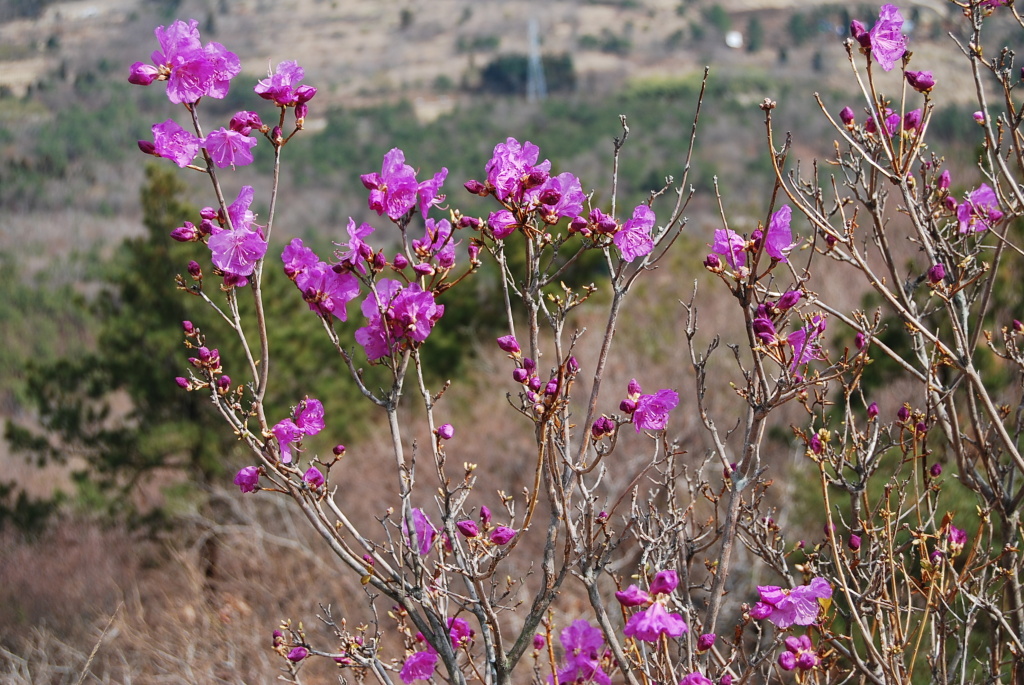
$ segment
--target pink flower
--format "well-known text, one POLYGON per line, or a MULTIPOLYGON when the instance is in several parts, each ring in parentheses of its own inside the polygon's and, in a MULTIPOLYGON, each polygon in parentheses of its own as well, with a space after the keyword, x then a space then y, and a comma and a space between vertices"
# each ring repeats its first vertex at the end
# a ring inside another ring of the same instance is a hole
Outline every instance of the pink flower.
POLYGON ((679 685, 714 685, 713 681, 698 672, 692 672, 684 677, 680 682, 679 685))
POLYGON ((430 651, 421 651, 413 654, 406 659, 399 674, 402 681, 408 685, 417 680, 430 680, 432 676, 438 660, 437 654, 430 651))
POLYGON ((282 463, 289 464, 292 460, 292 446, 302 438, 303 433, 298 427, 293 420, 289 418, 281 421, 272 428, 272 432, 277 440, 279 444, 282 463))
POLYGON ((555 224, 563 217, 576 217, 582 210, 586 196, 583 191, 580 180, 573 173, 565 172, 557 176, 551 177, 542 185, 528 192, 527 197, 530 201, 537 204, 539 212, 543 221, 549 224, 555 224))
POLYGON ((280 106, 293 106, 311 99, 316 92, 315 88, 298 85, 304 77, 304 70, 294 61, 285 61, 278 64, 273 74, 268 74, 268 78, 259 81, 254 90, 262 98, 273 101, 280 106))
POLYGON ((746 243, 742 236, 730 229, 717 229, 715 232, 715 238, 712 248, 714 252, 724 257, 729 266, 734 269, 739 269, 745 265, 746 257, 744 250, 746 243))
POLYGON ((611 679, 601 668, 600 662, 604 644, 603 635, 600 630, 590 625, 586 620, 579 619, 561 631, 560 639, 565 652, 565 666, 557 672, 557 685, 594 682, 600 685, 611 685, 611 679))
POLYGON ((256 466, 248 466, 241 469, 236 475, 234 479, 234 484, 238 486, 242 493, 248 493, 255 492, 258 488, 259 474, 256 466))
POLYGON ((791 372, 797 367, 812 360, 821 359, 823 355, 820 345, 820 338, 826 327, 826 320, 821 316, 814 316, 810 324, 788 334, 787 341, 792 348, 793 355, 790 367, 791 372))
POLYGON ((388 356, 397 349, 403 339, 421 343, 428 337, 436 321, 443 315, 444 306, 436 304, 432 293, 421 289, 416 282, 403 289, 401 282, 388 279, 382 279, 375 284, 375 291, 370 293, 362 303, 362 311, 369 321, 369 325, 357 330, 355 334, 356 341, 360 343, 371 361, 388 356))
POLYGON ((990 228, 1004 216, 999 208, 998 199, 994 191, 989 185, 982 183, 979 187, 967 194, 964 201, 957 209, 957 215, 959 222, 959 230, 962 235, 971 232, 980 232, 990 228))
POLYGON ((678 405, 679 399, 677 392, 667 389, 662 389, 652 395, 642 395, 638 398, 636 408, 633 414, 633 420, 635 428, 638 433, 644 430, 656 431, 665 430, 669 412, 678 405))
POLYGON ((625 262, 631 262, 638 257, 647 256, 653 249, 653 241, 650 234, 655 222, 655 215, 648 205, 639 205, 634 210, 632 218, 624 223, 622 227, 613 237, 614 243, 619 250, 625 262))
POLYGON ((650 607, 631 616, 624 628, 624 635, 648 642, 657 642, 663 634, 676 639, 688 631, 688 626, 678 613, 669 614, 661 603, 655 602, 650 607))
POLYGON ((440 194, 440 189, 446 179, 448 172, 447 168, 443 168, 431 178, 420 183, 417 188, 417 196, 420 210, 423 217, 425 219, 430 208, 444 201, 446 195, 440 194))
POLYGON ((514 232, 519 225, 513 214, 507 210, 499 210, 501 211, 491 213, 488 218, 487 223, 495 239, 504 239, 514 232))
POLYGON ((907 40, 901 31, 904 20, 898 8, 890 4, 886 4, 881 7, 879 18, 870 31, 871 54, 885 72, 892 70, 897 60, 901 59, 906 50, 907 40))
POLYGON ((173 120, 169 119, 161 124, 154 124, 151 128, 154 137, 153 144, 153 153, 158 156, 172 160, 181 168, 188 166, 198 153, 201 146, 202 141, 190 132, 184 129, 173 120))
POLYGON ((474 634, 474 632, 467 621, 461 618, 456 617, 449 619, 449 633, 452 645, 456 649, 471 644, 474 634))
POLYGON ((221 127, 221 128, 208 134, 203 143, 210 155, 215 165, 220 168, 250 165, 253 161, 253 156, 251 150, 257 143, 257 138, 249 137, 238 132, 221 127))
POLYGON ((778 628, 785 629, 792 625, 810 625, 816 622, 820 607, 818 600, 832 597, 832 588, 825 579, 819 577, 812 580, 809 585, 804 585, 788 590, 775 586, 758 586, 761 601, 750 610, 751 617, 758 619, 766 618, 778 628))
POLYGON ((316 467, 311 465, 303 475, 303 481, 307 483, 312 489, 317 489, 323 486, 325 482, 325 478, 322 472, 316 467))
POLYGON ((792 210, 788 205, 784 205, 772 215, 766 233, 764 247, 765 251, 775 260, 782 262, 788 262, 786 254, 800 241, 793 242, 792 232, 790 227, 792 210))
POLYGON ((317 434, 325 427, 324 418, 324 411, 322 403, 318 399, 306 398, 300 402, 296 408, 294 416, 295 424, 302 433, 312 436, 317 434))
POLYGON ((413 168, 405 163, 404 152, 398 148, 393 148, 384 156, 381 174, 373 173, 360 176, 362 183, 370 192, 368 200, 369 208, 396 221, 406 214, 416 203, 419 189, 413 168))
POLYGON ((540 185, 545 181, 551 165, 549 160, 537 164, 540 148, 528 141, 521 145, 515 138, 509 137, 505 143, 500 143, 495 146, 492 157, 485 166, 488 183, 495 189, 495 193, 499 200, 514 199, 521 199, 523 192, 529 189, 533 180, 544 177, 543 181, 534 185, 540 185))
POLYGON ((200 39, 197 19, 188 22, 176 21, 168 27, 160 26, 154 31, 161 48, 152 53, 153 67, 137 62, 130 69, 129 82, 140 85, 149 85, 156 80, 167 80, 167 96, 173 104, 194 103, 204 96, 222 99, 227 95, 230 80, 240 72, 240 62, 237 55, 225 49, 223 45, 213 42, 203 46, 200 39))
MULTIPOLYGON (((416 536, 415 547, 418 554, 423 556, 429 553, 433 542, 437 534, 436 530, 423 510, 419 508, 413 508, 411 514, 412 526, 416 536)), ((402 526, 407 541, 411 546, 413 543, 409 534, 409 528, 404 520, 402 526)))
POLYGON ((658 572, 650 585, 650 591, 652 595, 663 594, 670 594, 675 590, 678 585, 678 576, 676 571, 671 569, 658 572))
POLYGON ((311 310, 322 316, 332 315, 342 321, 347 321, 347 303, 359 296, 360 288, 359 279, 349 271, 338 271, 325 262, 318 261, 295 274, 294 281, 311 310))
MULTIPOLYGON (((256 264, 265 254, 268 246, 262 232, 251 228, 255 217, 249 208, 255 195, 252 186, 243 186, 234 202, 228 207, 227 212, 231 225, 230 229, 215 229, 208 242, 214 265, 226 273, 242 277, 250 275, 254 269, 256 264)), ((240 285, 244 285, 246 279, 242 278, 240 285)))
POLYGON ((653 600, 650 595, 635 584, 631 584, 625 591, 617 591, 615 594, 617 600, 622 606, 627 607, 641 606, 649 603, 653 600))

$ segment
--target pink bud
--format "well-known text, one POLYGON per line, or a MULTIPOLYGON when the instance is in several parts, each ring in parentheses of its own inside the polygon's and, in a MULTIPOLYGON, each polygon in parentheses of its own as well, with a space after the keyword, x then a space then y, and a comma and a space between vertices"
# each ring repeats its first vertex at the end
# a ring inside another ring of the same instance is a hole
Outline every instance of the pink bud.
POLYGON ((867 409, 867 415, 869 420, 873 420, 878 416, 879 412, 878 406, 876 402, 872 402, 867 409))
POLYGON ((490 541, 498 545, 504 545, 510 542, 517 534, 515 530, 506 526, 498 526, 492 532, 490 536, 490 541))
POLYGON ((473 538, 479 536, 479 529, 475 521, 469 520, 464 520, 456 523, 456 526, 463 535, 468 538, 473 538))
POLYGON ((445 440, 450 440, 454 435, 454 427, 450 423, 446 423, 437 428, 437 433, 438 437, 445 440))

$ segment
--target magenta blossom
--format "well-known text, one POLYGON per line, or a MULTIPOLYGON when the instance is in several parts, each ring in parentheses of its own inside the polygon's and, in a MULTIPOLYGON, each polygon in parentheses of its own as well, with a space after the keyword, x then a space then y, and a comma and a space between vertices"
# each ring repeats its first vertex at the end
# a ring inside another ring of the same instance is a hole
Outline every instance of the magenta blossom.
MULTIPOLYGON (((684 677, 679 683, 679 685, 714 685, 713 681, 702 674, 698 672, 692 672, 684 677)), ((723 684, 724 682, 724 676, 723 678, 723 684)))
POLYGON ((337 250, 336 257, 341 263, 347 265, 356 270, 361 274, 366 274, 365 262, 373 256, 373 249, 363 240, 375 231, 374 227, 364 222, 357 227, 354 220, 350 216, 346 230, 349 236, 349 241, 346 245, 349 249, 345 251, 337 250))
POLYGON ((491 542, 498 545, 504 545, 509 543, 516 536, 517 531, 507 526, 497 526, 492 532, 490 536, 491 542))
POLYGON ((304 70, 294 61, 285 61, 278 64, 273 74, 268 74, 268 78, 258 82, 254 89, 259 96, 271 101, 280 106, 294 106, 301 103, 307 102, 316 94, 316 89, 309 86, 303 86, 298 83, 305 77, 304 70))
POLYGON ((416 180, 414 169, 405 163, 404 152, 398 148, 393 148, 385 155, 381 172, 362 175, 361 180, 365 188, 370 190, 368 202, 369 208, 396 221, 406 214, 416 203, 419 186, 416 180))
POLYGON ((790 365, 791 372, 797 367, 810 361, 823 358, 823 353, 820 343, 820 338, 826 328, 826 319, 822 316, 817 315, 812 318, 811 322, 802 328, 788 334, 787 341, 792 348, 793 356, 790 365))
POLYGON ((800 241, 794 242, 790 225, 791 221, 792 209, 788 205, 784 205, 772 215, 765 236, 764 249, 773 259, 782 262, 787 262, 787 253, 800 241))
POLYGON ((306 435, 317 435, 324 427, 324 411, 322 403, 319 400, 311 398, 306 398, 299 403, 294 412, 294 417, 295 425, 306 435))
POLYGON ((443 168, 431 178, 420 183, 417 188, 417 193, 419 208, 424 219, 426 218, 430 208, 443 202, 446 195, 440 194, 440 190, 447 176, 448 172, 447 168, 443 168))
POLYGON ((679 397, 675 391, 668 389, 662 389, 651 395, 641 395, 637 400, 636 408, 633 414, 633 420, 635 428, 638 433, 644 430, 656 431, 665 430, 669 412, 678 405, 679 397))
POLYGON ((500 210, 489 215, 487 223, 495 239, 503 239, 514 233, 519 224, 512 213, 507 210, 500 210))
MULTIPOLYGON (((432 546, 432 544, 437 534, 436 530, 423 510, 419 508, 414 508, 411 512, 412 528, 416 535, 415 548, 420 557, 428 554, 432 546)), ((409 529, 407 523, 403 520, 402 529, 408 543, 412 546, 413 542, 409 534, 409 529)))
MULTIPOLYGON (((565 666, 558 670, 556 685, 574 684, 578 682, 593 683, 600 685, 611 685, 611 678, 602 670, 600 662, 604 646, 603 632, 589 624, 586 620, 580 619, 563 629, 560 634, 560 639, 565 652, 565 666)), ((549 683, 553 681, 549 677, 549 683)))
POLYGON ((257 466, 248 466, 241 469, 236 475, 234 479, 234 484, 238 486, 242 493, 248 493, 255 492, 258 488, 259 474, 257 466))
POLYGON ((676 639, 688 631, 688 626, 678 613, 669 614, 663 605, 659 602, 655 602, 648 608, 632 615, 627 622, 623 631, 625 636, 648 642, 657 643, 663 634, 676 639))
POLYGON ((439 221, 429 218, 425 222, 425 234, 424 238, 412 241, 412 246, 418 257, 425 262, 433 261, 441 268, 448 269, 455 265, 455 248, 457 244, 452 237, 452 226, 446 218, 439 221))
POLYGON ((989 185, 982 183, 979 187, 968 193, 957 209, 957 216, 959 223, 959 233, 964 234, 971 232, 979 232, 989 229, 1003 217, 1003 213, 999 208, 998 199, 994 191, 989 185))
POLYGON ((272 432, 279 443, 281 458, 281 462, 287 464, 291 463, 292 459, 292 447, 302 438, 303 433, 291 418, 281 421, 272 428, 272 432))
POLYGON ((242 186, 236 199, 228 208, 227 212, 230 222, 230 229, 215 228, 207 244, 211 251, 213 264, 226 274, 242 277, 239 285, 244 285, 247 276, 252 273, 257 262, 265 255, 268 245, 259 226, 252 228, 255 216, 249 209, 253 199, 254 192, 251 186, 242 186))
POLYGON ((315 466, 310 466, 303 475, 303 481, 307 483, 310 488, 317 489, 321 487, 325 484, 325 478, 322 472, 315 466))
POLYGON ((907 43, 907 38, 902 34, 903 18, 898 8, 890 3, 881 7, 879 18, 869 32, 871 49, 871 54, 885 72, 892 70, 897 60, 901 59, 906 51, 907 43))
POLYGON ((638 257, 647 256, 653 249, 653 241, 651 237, 651 231, 655 222, 655 215, 648 205, 639 205, 634 210, 632 218, 624 223, 622 227, 613 237, 614 243, 619 250, 625 262, 632 262, 638 257))
POLYGON ((342 321, 347 321, 347 303, 357 297, 360 291, 358 278, 352 272, 335 270, 332 266, 324 262, 318 262, 296 274, 294 280, 310 310, 321 316, 332 315, 342 321))
POLYGON ((650 585, 650 591, 652 595, 663 594, 667 595, 672 593, 679 584, 677 571, 669 569, 658 572, 655 576, 650 585))
POLYGON ((257 139, 232 130, 223 127, 207 135, 203 143, 215 165, 220 168, 242 166, 246 166, 253 163, 253 155, 251 150, 257 143, 257 139))
POLYGON ((492 157, 485 166, 488 182, 494 189, 499 200, 505 200, 509 198, 520 199, 524 191, 544 183, 550 170, 550 161, 546 160, 538 165, 539 147, 529 142, 521 144, 514 138, 508 137, 505 143, 500 143, 495 146, 492 157))
POLYGON ((556 176, 551 177, 542 185, 528 192, 526 197, 537 205, 537 209, 543 221, 548 224, 556 224, 562 217, 573 218, 581 214, 586 196, 583 191, 580 180, 573 173, 565 172, 556 176))
POLYGON ((817 577, 808 585, 804 585, 788 590, 775 586, 759 586, 760 601, 750 611, 751 616, 758 619, 766 618, 781 630, 793 625, 810 625, 816 623, 820 608, 819 599, 832 598, 832 586, 823 578, 817 577))
POLYGON ((739 269, 745 265, 746 258, 745 251, 746 241, 741 236, 731 229, 716 229, 714 242, 712 246, 712 250, 725 258, 729 266, 734 269, 739 269))
POLYGON ((399 674, 402 681, 408 685, 417 680, 430 680, 433 674, 439 657, 433 651, 421 651, 413 654, 406 659, 399 674))
POLYGON ((382 279, 376 283, 374 292, 370 293, 362 303, 362 311, 369 321, 368 325, 355 331, 355 339, 363 346, 368 358, 372 361, 391 355, 403 341, 422 342, 428 337, 436 321, 443 315, 444 306, 436 304, 433 293, 422 290, 416 282, 403 289, 401 282, 388 279, 382 279))
POLYGON ((820 662, 809 636, 803 635, 798 637, 790 635, 785 640, 786 651, 779 654, 778 663, 783 670, 791 671, 797 668, 801 670, 811 670, 820 662))
POLYGON ((625 607, 642 606, 650 603, 652 600, 651 596, 645 591, 641 589, 635 584, 631 584, 625 591, 617 591, 615 595, 618 602, 625 607))
POLYGON ((173 104, 194 103, 204 96, 220 99, 225 97, 229 88, 230 79, 240 73, 241 67, 237 55, 225 49, 223 45, 213 42, 203 46, 200 39, 197 19, 188 22, 176 21, 168 27, 160 26, 154 31, 161 48, 152 53, 153 67, 136 61, 130 69, 129 82, 139 85, 148 85, 157 80, 166 80, 168 97, 173 104))
POLYGON ((153 154, 171 160, 182 168, 188 166, 198 153, 203 142, 190 132, 184 129, 173 120, 169 119, 161 124, 154 124, 151 128, 154 137, 153 144, 153 154))

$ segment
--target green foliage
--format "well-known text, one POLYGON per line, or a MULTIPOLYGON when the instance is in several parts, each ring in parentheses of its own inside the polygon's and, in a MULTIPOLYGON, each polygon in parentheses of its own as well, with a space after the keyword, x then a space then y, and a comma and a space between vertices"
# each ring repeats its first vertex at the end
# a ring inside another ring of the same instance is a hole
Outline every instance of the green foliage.
POLYGON ((702 16, 705 22, 715 28, 718 32, 723 34, 727 32, 731 26, 731 18, 725 9, 720 4, 715 4, 702 11, 702 16))
POLYGON ((787 33, 795 46, 801 46, 814 35, 814 24, 812 19, 802 12, 795 12, 790 17, 787 24, 787 33))
POLYGON ((759 51, 764 47, 765 33, 763 25, 758 16, 752 16, 749 20, 747 25, 746 48, 747 52, 754 53, 759 51))
MULTIPOLYGON (((525 95, 527 87, 529 58, 522 54, 508 54, 495 57, 482 69, 480 91, 502 95, 525 95)), ((545 76, 545 80, 549 92, 569 92, 575 88, 576 78, 572 59, 570 55, 542 55, 541 63, 545 76)))

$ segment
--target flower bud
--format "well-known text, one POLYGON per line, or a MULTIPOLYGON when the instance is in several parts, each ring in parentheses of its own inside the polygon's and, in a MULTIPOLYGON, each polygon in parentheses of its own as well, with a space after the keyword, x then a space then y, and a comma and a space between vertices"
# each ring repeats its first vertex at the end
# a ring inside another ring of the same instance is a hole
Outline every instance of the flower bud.
POLYGON ((797 664, 796 656, 791 651, 784 651, 779 654, 778 661, 779 666, 785 671, 791 671, 795 669, 797 664))
POLYGON ((140 62, 136 62, 130 66, 129 84, 146 86, 150 85, 159 77, 159 70, 157 67, 140 62))
POLYGON ((901 422, 905 422, 909 419, 910 415, 910 410, 908 405, 904 403, 897 412, 897 419, 901 422))
POLYGON ((861 547, 862 541, 860 536, 856 534, 850 534, 847 543, 850 550, 854 551, 858 551, 861 547))
POLYGON ((950 195, 947 195, 944 199, 943 203, 946 209, 951 212, 956 210, 958 206, 958 203, 956 199, 950 195))
POLYGON ((298 103, 295 108, 295 118, 297 122, 304 122, 304 120, 308 115, 308 105, 305 103, 298 103))
POLYGON ((176 241, 181 242, 193 242, 199 240, 201 234, 191 222, 186 221, 183 226, 176 228, 170 233, 170 237, 176 241))
POLYGON ((290 661, 295 662, 299 662, 305 659, 309 653, 305 647, 297 646, 288 652, 287 659, 290 661))
POLYGON ((541 192, 538 198, 541 204, 549 206, 555 205, 562 199, 562 193, 552 188, 548 188, 541 192))
POLYGON ((392 267, 397 270, 401 271, 407 267, 409 263, 408 259, 401 253, 396 253, 392 261, 392 267))
POLYGON ((310 466, 303 476, 303 480, 311 489, 318 489, 325 484, 325 478, 322 472, 314 466, 310 466))
MULTIPOLYGON (((467 228, 473 230, 479 230, 482 221, 479 218, 470 216, 463 216, 459 219, 458 226, 460 228, 467 228)), ((478 246, 476 250, 480 250, 478 246)))
POLYGON ((846 127, 848 129, 852 130, 855 126, 855 111, 850 107, 846 105, 840 112, 839 116, 841 121, 846 127))
POLYGON ((518 383, 525 384, 529 378, 529 372, 524 368, 517 368, 513 370, 512 375, 513 379, 518 383))
POLYGON ((227 375, 222 375, 217 378, 217 386, 219 390, 223 393, 229 392, 231 385, 231 378, 227 375))
POLYGON ((464 520, 456 523, 457 528, 466 538, 473 538, 479 536, 479 529, 475 521, 469 520, 464 520))
POLYGON ((491 510, 485 505, 481 506, 480 513, 480 519, 485 528, 488 526, 492 518, 491 510))
POLYGON ((340 457, 345 453, 346 449, 345 445, 341 444, 337 444, 339 445, 335 445, 332 451, 334 455, 340 457))
POLYGON ((903 131, 918 131, 922 124, 922 111, 920 108, 908 112, 904 115, 903 122, 903 131))
POLYGON ((498 337, 497 341, 498 347, 507 353, 514 355, 519 355, 521 352, 521 348, 515 337, 512 335, 498 337))
POLYGON ((931 71, 912 71, 908 70, 905 73, 906 82, 914 89, 922 93, 930 92, 935 85, 935 80, 931 71))
POLYGON ((534 392, 538 392, 542 385, 540 378, 536 376, 531 376, 528 382, 528 386, 530 390, 534 392))
POLYGON ((867 409, 867 415, 869 420, 873 420, 878 416, 879 412, 878 406, 876 402, 872 402, 867 409))
POLYGON ((928 270, 927 276, 930 283, 937 284, 946 278, 946 272, 943 263, 937 263, 928 270))
POLYGON ((1024 331, 1024 323, 1016 319, 1014 319, 1012 324, 1012 328, 1015 333, 1019 333, 1024 331))
POLYGON ((187 336, 193 335, 196 331, 195 327, 191 321, 186 320, 181 322, 182 328, 184 332, 187 336))
POLYGON ((948 169, 942 171, 939 177, 937 186, 939 190, 947 191, 950 186, 951 182, 951 175, 948 169))
POLYGON ((190 275, 190 276, 196 280, 201 280, 203 276, 201 267, 198 262, 192 260, 187 263, 187 271, 190 275))
POLYGON ((594 421, 591 432, 594 439, 600 439, 604 437, 609 436, 614 433, 615 427, 614 421, 613 421, 608 417, 603 415, 594 421))
POLYGON ((922 435, 926 434, 928 430, 928 426, 926 422, 923 421, 916 423, 915 430, 918 434, 922 435))
POLYGON ((867 344, 867 340, 865 335, 862 331, 858 331, 855 336, 855 341, 854 339, 855 347, 859 350, 863 350, 867 344))
POLYGON ((535 651, 539 651, 543 649, 546 645, 546 637, 541 634, 535 634, 532 644, 535 651))
POLYGON ((375 271, 379 271, 383 270, 387 263, 386 257, 383 254, 383 252, 379 252, 374 254, 372 260, 372 267, 375 271))
POLYGON ((480 182, 475 180, 470 180, 465 183, 464 186, 469 193, 483 197, 486 197, 489 193, 487 186, 480 182))
POLYGON ((933 478, 937 478, 942 474, 943 468, 941 464, 936 462, 929 469, 929 475, 933 478))
POLYGON ((823 445, 820 436, 816 433, 811 436, 809 443, 809 447, 814 454, 819 455, 823 452, 823 445))
POLYGON ((621 411, 628 414, 632 414, 636 409, 637 405, 636 401, 629 399, 623 399, 620 403, 619 407, 621 411))
POLYGON ((450 423, 446 423, 437 428, 436 432, 439 438, 446 440, 450 440, 454 435, 454 427, 450 423))
POLYGON ((860 45, 863 48, 870 49, 870 36, 866 28, 863 23, 857 20, 852 20, 850 26, 850 31, 851 35, 860 45))
POLYGON ((271 140, 277 145, 283 144, 284 139, 283 132, 280 126, 274 126, 271 132, 271 140))
POLYGON ((553 378, 548 381, 545 387, 544 393, 549 396, 553 396, 557 394, 559 386, 557 378, 553 378))
POLYGON ((180 388, 188 390, 191 388, 191 383, 188 378, 180 377, 175 377, 175 382, 180 388))
POLYGON ((138 140, 137 143, 139 148, 143 153, 156 156, 161 156, 156 152, 156 148, 153 142, 145 140, 138 140))
POLYGON ((475 266, 480 264, 479 257, 479 253, 481 249, 480 245, 473 243, 471 243, 467 249, 467 253, 469 258, 470 264, 475 266))
POLYGON ((506 526, 497 526, 491 534, 490 537, 491 542, 498 545, 504 545, 510 542, 517 534, 515 530, 506 526))
POLYGON ((818 663, 818 657, 813 652, 807 651, 803 651, 797 658, 796 665, 802 670, 812 670, 818 663))
POLYGON ((585 235, 589 233, 588 222, 583 216, 577 216, 570 221, 568 229, 570 233, 580 233, 585 235))
POLYGON ((528 189, 535 188, 546 183, 550 176, 547 171, 537 168, 532 168, 526 177, 523 183, 523 188, 528 189))
POLYGON ((700 635, 697 641, 697 648, 698 652, 705 652, 711 649, 715 642, 717 637, 715 633, 707 633, 700 635))
POLYGON ((975 111, 972 116, 975 121, 980 125, 984 125, 985 121, 985 115, 983 111, 975 111))
POLYGON ((775 305, 775 307, 781 311, 785 311, 791 308, 797 304, 801 298, 802 294, 800 290, 791 290, 783 294, 775 305))
POLYGON ((301 85, 296 88, 295 92, 298 104, 304 104, 310 101, 317 93, 317 88, 309 85, 301 85))

